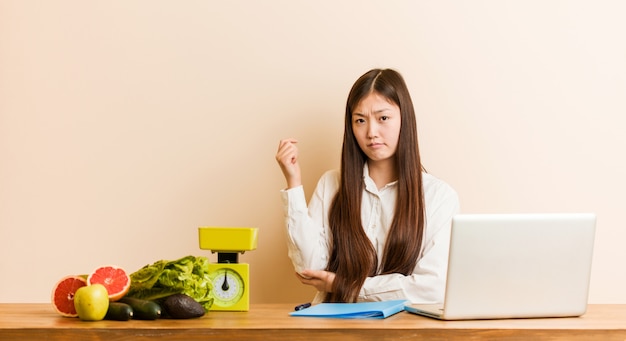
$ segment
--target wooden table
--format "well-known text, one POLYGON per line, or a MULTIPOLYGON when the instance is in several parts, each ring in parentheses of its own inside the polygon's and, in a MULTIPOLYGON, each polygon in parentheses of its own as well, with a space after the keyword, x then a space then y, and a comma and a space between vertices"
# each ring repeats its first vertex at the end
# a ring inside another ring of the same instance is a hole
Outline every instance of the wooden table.
POLYGON ((476 321, 440 321, 403 312, 382 320, 352 320, 300 317, 291 317, 287 314, 293 309, 294 304, 253 304, 249 312, 210 312, 202 318, 183 320, 162 319, 153 321, 107 321, 85 322, 78 319, 61 317, 52 308, 50 304, 0 304, 0 340, 161 340, 326 340, 423 340, 454 339, 473 340, 477 339, 568 340, 626 340, 626 305, 590 305, 586 314, 578 318, 488 320, 476 321))

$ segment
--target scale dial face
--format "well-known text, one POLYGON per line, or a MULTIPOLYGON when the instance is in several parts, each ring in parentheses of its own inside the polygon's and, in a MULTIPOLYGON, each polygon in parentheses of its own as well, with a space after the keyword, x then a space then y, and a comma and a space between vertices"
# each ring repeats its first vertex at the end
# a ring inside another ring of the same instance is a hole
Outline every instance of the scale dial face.
POLYGON ((243 279, 239 273, 233 269, 224 267, 225 268, 220 268, 214 271, 211 277, 213 287, 212 289, 214 301, 214 304, 223 307, 229 307, 238 303, 242 298, 246 289, 243 279))

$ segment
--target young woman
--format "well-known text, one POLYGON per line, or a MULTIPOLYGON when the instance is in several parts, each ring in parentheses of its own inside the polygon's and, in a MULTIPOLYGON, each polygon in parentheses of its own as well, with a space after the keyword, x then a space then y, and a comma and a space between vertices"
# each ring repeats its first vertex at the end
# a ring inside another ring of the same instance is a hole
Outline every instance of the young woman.
POLYGON ((350 302, 406 299, 416 303, 434 303, 442 301, 445 286, 451 219, 460 209, 457 193, 446 183, 423 171, 419 153, 416 121, 413 104, 405 82, 400 74, 391 69, 374 69, 361 76, 352 87, 347 100, 342 154, 340 171, 328 171, 321 177, 307 207, 301 179, 296 140, 291 138, 280 141, 276 159, 287 181, 287 188, 282 191, 288 238, 288 252, 302 284, 314 286, 319 292, 314 302, 350 302))

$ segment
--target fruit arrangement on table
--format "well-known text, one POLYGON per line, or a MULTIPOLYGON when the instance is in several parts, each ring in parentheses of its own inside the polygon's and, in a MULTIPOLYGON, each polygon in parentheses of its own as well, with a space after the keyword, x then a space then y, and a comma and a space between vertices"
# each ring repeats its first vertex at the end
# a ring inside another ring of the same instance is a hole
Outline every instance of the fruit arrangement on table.
POLYGON ((52 289, 52 305, 59 314, 66 317, 76 317, 84 321, 112 320, 125 321, 132 319, 153 320, 160 318, 168 318, 183 319, 200 317, 208 312, 213 302, 211 295, 212 284, 207 272, 208 258, 202 257, 187 256, 173 261, 161 260, 145 266, 130 275, 122 267, 112 266, 100 266, 87 275, 72 275, 61 278, 52 289))

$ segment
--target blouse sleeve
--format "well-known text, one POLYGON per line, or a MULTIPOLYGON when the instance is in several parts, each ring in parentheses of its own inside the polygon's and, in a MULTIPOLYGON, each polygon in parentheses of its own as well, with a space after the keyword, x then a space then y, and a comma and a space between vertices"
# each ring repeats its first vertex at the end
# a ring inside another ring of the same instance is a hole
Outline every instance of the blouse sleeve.
POLYGON ((459 213, 459 201, 457 193, 445 183, 439 182, 436 186, 432 186, 425 191, 426 211, 426 229, 420 257, 412 274, 407 276, 400 274, 393 274, 381 275, 367 278, 361 290, 358 301, 378 301, 396 299, 406 299, 414 303, 435 303, 442 302, 444 296, 452 215, 459 213))
POLYGON ((328 259, 328 238, 329 234, 327 212, 338 185, 335 174, 329 170, 319 181, 307 207, 304 191, 302 186, 281 191, 287 236, 288 254, 297 273, 299 273, 306 269, 317 270, 322 270, 326 268, 328 259))

